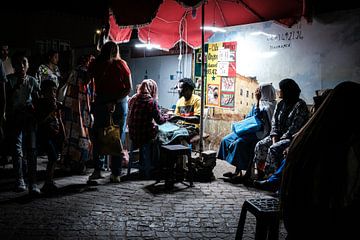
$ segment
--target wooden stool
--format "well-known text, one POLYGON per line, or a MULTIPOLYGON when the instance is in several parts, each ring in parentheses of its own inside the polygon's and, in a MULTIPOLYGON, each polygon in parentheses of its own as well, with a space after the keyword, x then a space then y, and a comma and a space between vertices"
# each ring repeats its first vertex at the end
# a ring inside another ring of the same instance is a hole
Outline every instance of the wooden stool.
MULTIPOLYGON (((188 147, 183 145, 177 144, 179 145, 165 145, 161 146, 161 150, 162 158, 165 163, 165 185, 169 188, 173 188, 174 183, 176 182, 175 175, 176 173, 174 168, 176 161, 180 155, 181 156, 186 155, 188 160, 188 174, 189 186, 193 188, 193 165, 191 155, 191 149, 188 147)), ((159 182, 159 180, 156 181, 159 182)))
POLYGON ((245 201, 242 207, 241 213, 236 234, 236 239, 238 240, 242 239, 245 222, 246 216, 247 211, 251 212, 256 218, 256 225, 255 240, 262 240, 269 239, 274 240, 278 239, 279 231, 279 214, 280 210, 279 209, 279 199, 275 198, 257 198, 253 199, 249 199, 245 201))

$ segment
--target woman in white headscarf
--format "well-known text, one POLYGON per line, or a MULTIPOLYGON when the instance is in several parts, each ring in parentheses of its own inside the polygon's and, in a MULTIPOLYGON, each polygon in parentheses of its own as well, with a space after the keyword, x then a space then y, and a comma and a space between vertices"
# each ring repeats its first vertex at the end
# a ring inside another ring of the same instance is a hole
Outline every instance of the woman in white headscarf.
POLYGON ((255 93, 257 103, 253 105, 251 110, 246 117, 247 118, 256 115, 261 119, 263 123, 263 127, 260 131, 247 133, 240 136, 233 132, 229 134, 222 139, 217 157, 220 159, 225 160, 236 167, 235 173, 229 172, 225 173, 223 177, 229 177, 231 178, 237 176, 239 173, 241 176, 241 170, 246 170, 249 162, 253 157, 255 144, 269 134, 271 127, 271 120, 276 104, 276 95, 275 90, 272 84, 267 83, 265 84, 261 84, 257 89, 255 93))

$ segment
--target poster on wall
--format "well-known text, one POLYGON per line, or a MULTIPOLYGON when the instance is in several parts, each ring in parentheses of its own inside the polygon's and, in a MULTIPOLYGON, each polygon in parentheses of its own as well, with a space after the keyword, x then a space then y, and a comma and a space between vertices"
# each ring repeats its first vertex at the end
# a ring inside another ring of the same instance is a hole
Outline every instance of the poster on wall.
MULTIPOLYGON (((201 95, 201 83, 202 65, 202 49, 200 48, 195 50, 195 64, 194 78, 196 87, 195 90, 195 94, 201 95)), ((206 60, 207 54, 208 44, 205 44, 205 66, 204 64, 205 69, 205 73, 206 73, 206 60)), ((205 87, 206 85, 206 74, 205 74, 204 81, 205 87)))
POLYGON ((206 76, 207 80, 206 85, 206 105, 210 106, 226 108, 234 108, 235 104, 235 90, 236 68, 236 50, 237 42, 220 42, 208 44, 207 61, 207 72, 206 76))

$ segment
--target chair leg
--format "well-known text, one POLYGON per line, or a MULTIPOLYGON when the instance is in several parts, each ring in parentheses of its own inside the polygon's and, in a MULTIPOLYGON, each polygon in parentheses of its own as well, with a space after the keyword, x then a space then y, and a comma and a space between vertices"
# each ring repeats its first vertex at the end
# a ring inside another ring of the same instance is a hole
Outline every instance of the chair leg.
POLYGON ((277 217, 273 220, 274 222, 270 225, 269 230, 269 234, 268 239, 271 240, 277 240, 279 237, 279 229, 280 221, 279 217, 277 217))
POLYGON ((268 231, 267 230, 267 226, 264 222, 259 219, 257 219, 256 228, 255 236, 255 240, 266 240, 268 231))
POLYGON ((245 201, 241 210, 241 212, 240 216, 236 233, 236 240, 241 240, 243 236, 244 227, 246 218, 247 210, 247 202, 245 201))
POLYGON ((191 156, 191 152, 190 150, 190 154, 187 155, 188 161, 188 166, 189 176, 188 174, 189 179, 190 187, 193 187, 194 186, 193 182, 194 176, 193 162, 191 156))

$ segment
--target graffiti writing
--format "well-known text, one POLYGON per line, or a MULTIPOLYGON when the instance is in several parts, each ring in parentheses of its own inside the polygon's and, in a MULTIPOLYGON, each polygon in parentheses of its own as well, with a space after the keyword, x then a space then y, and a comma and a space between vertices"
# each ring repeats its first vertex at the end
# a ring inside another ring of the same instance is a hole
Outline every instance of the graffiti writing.
POLYGON ((292 30, 294 31, 289 31, 281 33, 269 35, 271 36, 267 37, 267 41, 284 41, 299 40, 303 40, 304 38, 301 30, 292 30))

